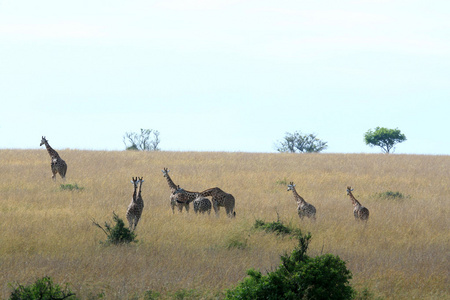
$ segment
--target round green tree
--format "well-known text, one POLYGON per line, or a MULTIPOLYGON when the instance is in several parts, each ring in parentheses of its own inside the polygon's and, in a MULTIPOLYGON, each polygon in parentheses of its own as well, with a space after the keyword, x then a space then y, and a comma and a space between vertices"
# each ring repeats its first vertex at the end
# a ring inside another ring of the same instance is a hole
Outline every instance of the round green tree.
POLYGON ((364 138, 366 144, 372 147, 377 146, 381 148, 384 153, 389 153, 395 149, 395 144, 400 143, 406 141, 406 137, 398 128, 394 129, 390 129, 382 127, 376 127, 374 131, 370 129, 365 133, 364 138))

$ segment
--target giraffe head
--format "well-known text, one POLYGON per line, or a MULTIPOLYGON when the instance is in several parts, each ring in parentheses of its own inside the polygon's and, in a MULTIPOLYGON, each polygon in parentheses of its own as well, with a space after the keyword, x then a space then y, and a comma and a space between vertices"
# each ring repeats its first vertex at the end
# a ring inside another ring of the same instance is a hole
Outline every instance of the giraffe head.
POLYGON ((350 195, 351 191, 352 191, 354 190, 350 187, 352 186, 347 186, 347 195, 350 195))
POLYGON ((168 173, 170 170, 166 168, 163 168, 162 172, 163 172, 164 177, 168 177, 168 173))
POLYGON ((135 188, 136 188, 139 181, 138 177, 134 178, 133 176, 131 182, 133 184, 135 188))
POLYGON ((287 191, 294 190, 295 186, 296 185, 292 182, 290 182, 290 185, 289 183, 287 191))
POLYGON ((43 135, 40 143, 40 147, 41 146, 48 142, 46 138, 45 138, 43 135))

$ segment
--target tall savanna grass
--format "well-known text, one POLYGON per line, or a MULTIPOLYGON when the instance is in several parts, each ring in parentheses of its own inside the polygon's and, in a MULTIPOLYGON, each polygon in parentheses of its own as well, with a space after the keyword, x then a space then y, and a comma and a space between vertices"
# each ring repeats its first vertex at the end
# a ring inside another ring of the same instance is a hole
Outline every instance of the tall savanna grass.
POLYGON ((195 290, 197 297, 210 298, 219 297, 225 289, 233 287, 246 276, 246 270, 252 268, 265 272, 275 269, 280 263, 280 255, 292 250, 297 241, 251 229, 256 220, 274 221, 278 219, 313 235, 308 254, 312 256, 328 253, 339 255, 353 273, 352 285, 358 290, 368 289, 375 295, 390 299, 449 299, 450 181, 450 156, 338 154, 277 154, 174 152, 116 152, 60 150, 59 154, 69 164, 65 182, 58 176, 55 182, 51 180, 50 159, 45 150, 0 150, 0 299, 6 299, 11 291, 10 283, 30 284, 40 277, 49 276, 58 284, 70 283, 71 290, 83 299, 93 298, 101 292, 108 299, 143 298, 146 291, 152 290, 166 296, 181 290, 186 291, 195 290), (172 213, 169 202, 169 187, 161 171, 166 166, 174 182, 187 190, 200 191, 216 186, 235 196, 237 218, 229 219, 222 208, 219 217, 189 213, 172 213), (130 181, 132 176, 144 176, 142 195, 145 205, 144 212, 136 230, 138 243, 121 246, 106 246, 99 243, 107 238, 105 234, 92 224, 92 218, 100 223, 111 222, 114 211, 123 219, 134 189, 130 181), (286 189, 290 181, 294 182, 300 195, 317 208, 317 221, 299 220, 293 194, 286 189), (370 220, 365 224, 354 220, 351 201, 346 194, 347 184, 353 187, 355 197, 370 210, 370 220), (387 192, 398 192, 406 197, 399 199, 385 198, 378 196, 387 192), (63 189, 60 184, 78 186, 74 189, 63 189))

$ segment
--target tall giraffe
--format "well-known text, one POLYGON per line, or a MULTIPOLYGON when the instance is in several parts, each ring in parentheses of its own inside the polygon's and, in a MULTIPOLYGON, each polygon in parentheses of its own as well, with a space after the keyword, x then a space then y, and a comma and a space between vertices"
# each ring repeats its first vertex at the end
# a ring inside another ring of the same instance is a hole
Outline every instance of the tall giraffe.
POLYGON ((216 216, 218 216, 219 208, 220 207, 225 207, 226 212, 229 217, 234 217, 236 216, 235 209, 235 199, 233 195, 225 192, 220 189, 221 188, 216 187, 215 188, 211 188, 204 191, 200 193, 200 196, 205 197, 211 196, 212 198, 212 202, 213 206, 216 216))
POLYGON ((132 182, 134 186, 134 191, 132 200, 128 207, 126 215, 129 225, 130 230, 135 230, 142 214, 143 209, 144 207, 144 203, 141 195, 142 183, 144 182, 143 177, 139 178, 138 177, 134 178, 133 176, 131 183, 132 182), (137 193, 138 184, 139 184, 139 188, 137 193))
POLYGON ((315 220, 316 210, 316 209, 313 205, 306 202, 297 192, 295 188, 295 184, 292 182, 289 183, 287 191, 292 191, 294 196, 294 198, 297 203, 297 211, 300 218, 302 220, 305 216, 314 220, 315 220))
POLYGON ((65 179, 65 177, 67 169, 67 165, 65 162, 53 148, 48 144, 48 140, 43 136, 42 137, 40 145, 40 146, 45 145, 46 148, 51 158, 51 162, 52 178, 54 181, 56 178, 56 174, 59 173, 62 178, 65 179))
POLYGON ((170 204, 173 212, 174 214, 174 209, 176 205, 177 207, 179 212, 182 212, 182 209, 185 208, 186 212, 189 212, 189 203, 191 203, 186 201, 190 199, 194 200, 196 192, 185 191, 185 190, 180 188, 179 185, 177 185, 173 182, 168 173, 170 170, 166 169, 168 168, 163 168, 162 172, 168 183, 169 187, 171 191, 170 200, 170 204))
POLYGON ((354 197, 352 193, 353 189, 352 190, 351 186, 347 186, 347 194, 350 198, 352 202, 354 208, 353 210, 354 216, 356 220, 360 220, 367 221, 369 217, 369 211, 366 207, 362 206, 358 200, 354 197))

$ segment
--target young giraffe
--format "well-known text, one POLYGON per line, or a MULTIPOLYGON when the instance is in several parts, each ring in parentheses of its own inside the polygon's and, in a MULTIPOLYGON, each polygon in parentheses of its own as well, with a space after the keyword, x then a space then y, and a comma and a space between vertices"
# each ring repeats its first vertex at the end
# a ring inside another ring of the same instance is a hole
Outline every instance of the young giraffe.
POLYGON ((51 158, 51 162, 52 178, 54 180, 56 180, 56 174, 59 173, 62 178, 65 179, 65 177, 67 169, 67 165, 64 160, 62 160, 58 153, 48 144, 48 140, 43 136, 42 137, 40 145, 40 146, 45 145, 46 148, 51 158))
POLYGON ((236 216, 236 214, 234 210, 235 208, 235 200, 234 196, 221 190, 220 188, 216 187, 215 188, 211 188, 204 191, 200 193, 200 196, 204 197, 211 196, 212 198, 212 202, 213 206, 216 216, 218 216, 219 208, 220 207, 225 207, 227 215, 232 218, 236 216))
POLYGON ((354 208, 353 210, 354 216, 356 220, 360 220, 367 221, 369 217, 369 211, 366 207, 362 206, 358 200, 354 197, 352 193, 353 189, 349 186, 347 186, 347 194, 350 198, 352 202, 354 208))
POLYGON ((189 198, 184 190, 180 188, 176 193, 180 193, 180 197, 175 201, 183 203, 188 203, 193 202, 194 212, 196 213, 201 212, 199 213, 203 213, 207 212, 209 214, 210 214, 212 206, 211 202, 208 198, 204 197, 201 196, 200 193, 195 193, 195 200, 191 197, 189 198))
POLYGON ((186 201, 190 199, 194 200, 195 198, 195 192, 191 192, 180 189, 180 187, 173 182, 168 173, 170 170, 166 169, 168 168, 163 168, 162 172, 167 181, 171 191, 170 202, 173 213, 174 213, 174 209, 176 205, 177 207, 179 212, 182 212, 183 207, 185 208, 186 212, 189 212, 189 205, 186 201), (180 196, 182 192, 183 196, 180 196))
POLYGON ((295 188, 295 184, 292 182, 289 183, 287 191, 291 191, 292 190, 294 197, 294 198, 297 203, 297 211, 299 216, 303 221, 304 216, 311 218, 315 221, 316 209, 313 205, 306 202, 297 192, 295 188))
POLYGON ((144 206, 144 203, 141 195, 142 183, 144 182, 143 177, 139 178, 138 177, 134 178, 133 176, 131 183, 132 182, 134 186, 134 191, 132 200, 128 207, 126 215, 129 225, 130 230, 135 230, 139 221, 140 217, 141 217, 144 206), (137 189, 139 183, 139 189, 137 194, 137 189))

